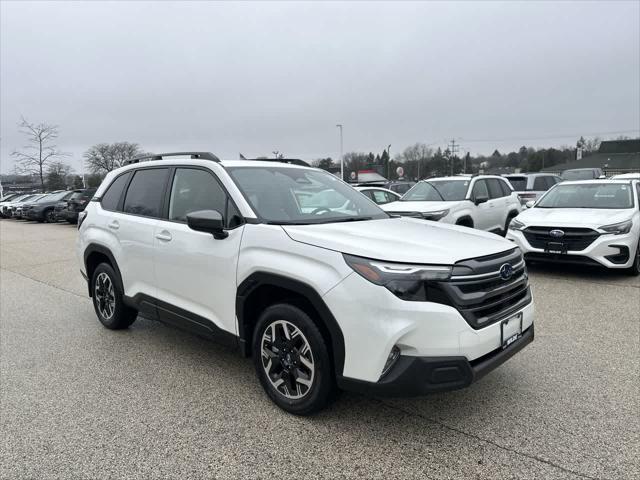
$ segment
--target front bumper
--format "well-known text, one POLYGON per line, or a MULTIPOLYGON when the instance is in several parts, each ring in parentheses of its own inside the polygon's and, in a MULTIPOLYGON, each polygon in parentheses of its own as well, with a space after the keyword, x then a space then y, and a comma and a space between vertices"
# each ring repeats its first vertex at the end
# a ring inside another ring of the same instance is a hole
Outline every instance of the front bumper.
POLYGON ((29 219, 30 220, 44 220, 44 211, 40 210, 37 210, 31 209, 24 213, 24 217, 29 219))
POLYGON ((504 363, 534 340, 534 325, 531 325, 522 335, 519 339, 504 349, 498 349, 476 360, 470 361, 465 357, 456 356, 446 357, 423 357, 401 356, 394 365, 389 373, 377 382, 368 382, 340 376, 337 380, 339 388, 369 395, 392 397, 407 397, 424 395, 431 393, 455 390, 467 387, 504 363))
POLYGON ((632 230, 629 234, 618 235, 604 234, 595 239, 587 248, 576 252, 571 250, 561 254, 550 253, 540 248, 534 248, 527 240, 522 231, 508 230, 506 238, 518 245, 527 260, 543 261, 558 263, 567 263, 587 265, 602 266, 609 268, 627 268, 632 267, 638 244, 638 234, 632 230))

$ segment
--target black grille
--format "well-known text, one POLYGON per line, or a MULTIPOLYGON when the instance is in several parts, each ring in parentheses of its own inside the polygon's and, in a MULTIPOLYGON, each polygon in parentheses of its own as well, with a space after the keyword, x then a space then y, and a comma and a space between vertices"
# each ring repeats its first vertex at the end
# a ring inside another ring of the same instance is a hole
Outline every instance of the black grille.
POLYGON ((558 243, 562 243, 564 251, 582 251, 597 239, 600 233, 592 229, 584 228, 549 227, 529 227, 523 231, 525 237, 530 245, 535 248, 547 250, 549 242, 558 243), (553 230, 561 230, 565 234, 560 237, 554 237, 549 234, 553 230))
POLYGON ((430 301, 447 304, 456 308, 472 328, 479 329, 503 319, 516 312, 531 302, 531 297, 525 263, 519 250, 515 249, 510 251, 497 255, 458 262, 454 268, 454 275, 449 282, 441 282, 432 286, 428 295, 430 301), (513 268, 513 275, 506 280, 499 275, 500 267, 505 264, 510 264, 513 268))
POLYGON ((388 212, 393 215, 397 215, 405 217, 420 218, 420 219, 424 218, 422 214, 419 212, 414 212, 416 211, 411 212, 407 211, 408 212, 388 212))

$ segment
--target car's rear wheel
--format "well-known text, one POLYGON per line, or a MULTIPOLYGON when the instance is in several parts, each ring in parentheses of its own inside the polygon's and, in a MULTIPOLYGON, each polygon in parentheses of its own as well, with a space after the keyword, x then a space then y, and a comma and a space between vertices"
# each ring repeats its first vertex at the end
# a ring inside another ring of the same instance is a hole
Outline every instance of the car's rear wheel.
POLYGON ((626 271, 632 276, 636 276, 640 275, 640 240, 636 248, 634 264, 626 271))
POLYGON ((275 404, 287 412, 298 415, 309 415, 323 409, 331 400, 335 385, 329 354, 323 337, 313 320, 302 310, 290 304, 279 304, 267 308, 260 317, 254 331, 252 346, 255 369, 260 382, 267 394, 275 404))
POLYGON ((106 263, 101 263, 96 268, 92 275, 91 288, 94 308, 100 322, 107 328, 114 330, 128 328, 135 320, 137 316, 137 311, 124 304, 123 297, 123 293, 120 288, 117 279, 117 275, 112 267, 106 263))

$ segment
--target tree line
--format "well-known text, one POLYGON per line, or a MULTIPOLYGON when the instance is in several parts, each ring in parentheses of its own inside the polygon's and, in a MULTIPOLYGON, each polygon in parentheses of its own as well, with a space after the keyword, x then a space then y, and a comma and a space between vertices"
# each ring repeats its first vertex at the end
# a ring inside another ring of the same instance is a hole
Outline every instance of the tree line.
MULTIPOLYGON (((466 154, 462 156, 454 155, 449 149, 433 148, 426 144, 418 142, 406 148, 392 159, 388 148, 379 153, 349 152, 344 155, 345 180, 351 178, 352 173, 371 168, 390 180, 398 178, 398 167, 402 167, 402 177, 410 179, 421 179, 436 176, 517 169, 522 172, 536 172, 546 167, 550 167, 575 160, 578 148, 585 157, 598 150, 600 138, 586 139, 580 136, 575 147, 564 146, 559 148, 538 148, 523 146, 517 151, 502 153, 496 149, 491 156, 466 154)), ((70 188, 97 187, 107 173, 124 165, 126 161, 146 152, 136 143, 129 142, 101 143, 92 146, 83 153, 83 160, 89 174, 80 176, 63 160, 70 155, 60 150, 55 143, 60 133, 58 126, 45 123, 33 123, 23 118, 18 126, 26 141, 22 149, 11 152, 16 161, 16 174, 24 179, 35 178, 42 191, 70 188)), ((312 160, 312 165, 333 172, 339 172, 340 166, 331 157, 312 160)), ((284 158, 284 154, 275 149, 273 158, 284 158)))

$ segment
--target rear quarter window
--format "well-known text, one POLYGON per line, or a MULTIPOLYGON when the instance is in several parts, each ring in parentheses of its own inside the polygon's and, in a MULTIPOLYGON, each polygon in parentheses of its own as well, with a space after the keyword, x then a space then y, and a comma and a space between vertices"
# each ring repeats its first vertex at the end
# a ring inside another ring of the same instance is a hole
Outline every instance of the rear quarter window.
POLYGON ((125 188, 131 175, 131 172, 127 172, 117 177, 109 186, 102 196, 101 205, 103 209, 107 210, 116 211, 125 188))

